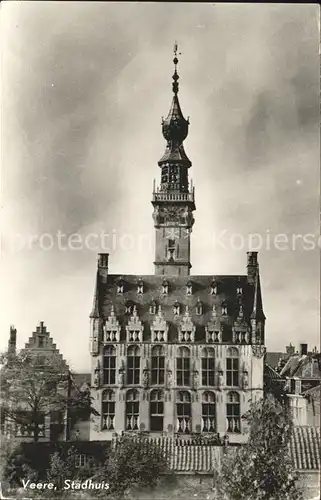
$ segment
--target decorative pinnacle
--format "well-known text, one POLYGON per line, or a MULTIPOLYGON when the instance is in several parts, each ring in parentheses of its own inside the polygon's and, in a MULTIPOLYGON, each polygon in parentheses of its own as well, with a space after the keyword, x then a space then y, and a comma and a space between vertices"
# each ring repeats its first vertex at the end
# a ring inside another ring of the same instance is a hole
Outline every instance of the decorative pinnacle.
POLYGON ((175 40, 174 49, 174 57, 173 61, 175 68, 173 76, 173 82, 172 86, 173 92, 175 95, 178 93, 179 89, 179 83, 178 85, 179 76, 177 72, 177 68, 178 60, 177 55, 178 55, 182 54, 178 52, 178 46, 176 41, 175 40))

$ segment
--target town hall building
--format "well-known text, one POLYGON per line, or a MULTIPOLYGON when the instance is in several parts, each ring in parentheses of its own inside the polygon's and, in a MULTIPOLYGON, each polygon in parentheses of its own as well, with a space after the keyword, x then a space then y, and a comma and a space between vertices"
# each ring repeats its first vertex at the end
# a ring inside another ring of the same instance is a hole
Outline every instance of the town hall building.
POLYGON ((250 402, 263 397, 263 380, 265 344, 265 316, 263 310, 257 252, 247 252, 246 273, 238 275, 193 275, 190 253, 191 239, 195 210, 195 189, 189 180, 189 170, 192 164, 184 149, 184 141, 188 135, 189 121, 184 118, 178 98, 179 87, 178 60, 175 51, 172 102, 168 116, 162 123, 162 132, 166 142, 165 152, 158 162, 160 169, 160 184, 154 187, 152 198, 153 216, 155 231, 155 266, 153 275, 113 274, 108 254, 99 254, 92 312, 90 316, 91 343, 91 391, 95 408, 101 415, 93 418, 90 424, 90 440, 112 440, 115 433, 144 431, 152 436, 185 437, 200 436, 209 438, 215 435, 224 436, 230 443, 243 443, 246 439, 246 430, 241 417, 249 408, 250 402))

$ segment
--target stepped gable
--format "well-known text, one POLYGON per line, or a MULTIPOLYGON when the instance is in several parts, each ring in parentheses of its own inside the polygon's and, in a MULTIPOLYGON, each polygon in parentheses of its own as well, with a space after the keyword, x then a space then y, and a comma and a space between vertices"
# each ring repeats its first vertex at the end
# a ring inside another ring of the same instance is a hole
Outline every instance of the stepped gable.
POLYGON ((34 332, 33 332, 31 337, 29 337, 29 341, 25 344, 24 350, 32 351, 37 353, 42 354, 49 356, 55 354, 62 361, 66 368, 66 370, 69 370, 69 366, 63 358, 63 357, 50 335, 43 321, 41 321, 34 332))
POLYGON ((198 276, 168 277, 153 275, 121 275, 109 274, 106 280, 101 280, 98 285, 99 289, 100 315, 105 321, 110 315, 113 306, 116 317, 122 328, 122 340, 124 340, 124 330, 130 316, 129 309, 136 306, 137 314, 144 325, 144 341, 150 340, 150 329, 156 315, 151 312, 151 305, 155 304, 157 311, 160 305, 165 319, 169 326, 169 341, 174 341, 177 337, 177 326, 182 320, 186 309, 196 327, 196 341, 205 341, 205 327, 213 318, 213 306, 215 306, 216 315, 223 327, 223 331, 230 332, 238 317, 241 303, 245 322, 250 326, 251 315, 253 310, 254 292, 254 285, 248 284, 247 276, 198 276), (180 314, 175 314, 174 309, 175 304, 180 306, 180 314), (119 293, 119 283, 121 283, 121 293, 119 293), (201 315, 196 308, 201 307, 201 315), (222 311, 226 307, 226 312, 222 311))

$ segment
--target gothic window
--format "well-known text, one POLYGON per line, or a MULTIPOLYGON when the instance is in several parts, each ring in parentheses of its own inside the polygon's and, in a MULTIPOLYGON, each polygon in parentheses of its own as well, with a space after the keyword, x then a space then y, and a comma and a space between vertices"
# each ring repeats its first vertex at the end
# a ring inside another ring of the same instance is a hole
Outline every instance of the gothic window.
POLYGON ((39 337, 38 340, 38 346, 39 348, 43 348, 44 346, 44 337, 39 337))
POLYGON ((179 315, 180 313, 180 304, 176 301, 173 307, 173 311, 174 315, 179 315))
POLYGON ((176 244, 174 239, 168 239, 167 250, 167 256, 168 260, 174 259, 175 257, 175 248, 176 244))
POLYGON ((178 356, 176 361, 177 363, 177 370, 176 374, 177 382, 177 386, 190 386, 190 350, 185 347, 180 347, 178 350, 178 356))
POLYGON ((156 314, 156 303, 157 302, 153 301, 150 306, 150 311, 149 309, 150 314, 154 314, 152 315, 156 314))
POLYGON ((187 434, 191 432, 191 398, 189 392, 185 391, 179 391, 177 395, 176 407, 177 415, 177 432, 180 433, 187 433, 187 434))
POLYGON ((204 348, 202 352, 202 386, 214 386, 215 384, 215 352, 213 348, 204 348))
POLYGON ((192 283, 190 282, 188 282, 186 286, 186 295, 188 296, 192 295, 192 283))
POLYGON ((240 433, 240 397, 238 393, 234 392, 230 392, 227 396, 227 405, 226 409, 227 421, 227 432, 236 433, 240 433))
POLYGON ((133 305, 131 302, 127 302, 125 308, 125 313, 127 314, 131 314, 133 305))
POLYGON ((202 311, 203 307, 202 308, 202 303, 198 300, 197 304, 196 305, 196 315, 202 315, 202 311))
POLYGON ((203 393, 202 402, 202 432, 216 432, 216 403, 215 392, 208 391, 203 393))
POLYGON ((127 385, 139 384, 140 380, 140 350, 138 346, 129 346, 127 352, 127 385))
POLYGON ((162 390, 151 390, 150 405, 150 431, 163 431, 164 409, 164 394, 162 390))
POLYGON ((151 385, 163 385, 165 377, 165 359, 164 350, 162 346, 154 346, 152 349, 152 354, 151 377, 151 385))
POLYGON ((233 347, 229 347, 227 351, 226 366, 226 385, 230 387, 234 387, 239 386, 239 354, 237 349, 233 347))
POLYGON ((116 350, 114 346, 109 346, 104 347, 103 364, 103 383, 106 385, 111 385, 115 384, 116 370, 116 350))
POLYGON ((237 289, 237 295, 242 295, 243 294, 243 290, 242 287, 238 286, 237 289))
POLYGON ((225 302, 224 301, 221 305, 221 312, 223 316, 226 316, 228 313, 227 307, 227 303, 225 302))
POLYGON ((130 430, 132 431, 139 430, 139 392, 136 390, 129 390, 126 395, 126 430, 130 430))
POLYGON ((115 416, 115 395, 114 391, 110 390, 104 390, 102 394, 102 415, 103 419, 102 424, 102 430, 114 430, 115 416))

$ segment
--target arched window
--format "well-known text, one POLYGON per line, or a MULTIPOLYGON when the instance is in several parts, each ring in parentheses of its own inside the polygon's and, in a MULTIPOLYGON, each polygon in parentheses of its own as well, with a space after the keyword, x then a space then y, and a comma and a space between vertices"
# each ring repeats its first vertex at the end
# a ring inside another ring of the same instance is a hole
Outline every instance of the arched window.
POLYGON ((126 396, 126 430, 139 430, 139 392, 136 390, 128 390, 126 396))
POLYGON ((239 385, 239 354, 238 349, 234 348, 235 347, 231 347, 227 349, 226 368, 226 385, 232 387, 238 387, 239 385))
POLYGON ((139 384, 140 380, 140 350, 138 346, 129 346, 127 352, 127 385, 139 384))
POLYGON ((214 386, 215 384, 215 352, 213 348, 204 348, 202 351, 202 385, 205 386, 214 386))
POLYGON ((150 431, 163 431, 164 409, 164 394, 162 390, 152 390, 150 397, 151 402, 150 403, 150 431))
POLYGON ((190 386, 190 350, 186 347, 181 347, 178 349, 177 366, 176 374, 177 382, 177 386, 190 386))
POLYGON ((202 303, 199 299, 196 305, 195 312, 196 310, 196 315, 202 315, 203 308, 202 303))
POLYGON ((116 383, 116 350, 114 346, 110 345, 109 345, 104 348, 103 359, 103 381, 104 385, 112 385, 116 383))
POLYGON ((151 315, 152 314, 155 315, 156 313, 156 303, 155 301, 151 301, 153 302, 151 303, 149 311, 151 315))
POLYGON ((227 423, 227 432, 238 433, 240 432, 240 395, 236 392, 229 392, 227 395, 227 405, 226 409, 227 423))
POLYGON ((216 400, 215 393, 210 391, 203 392, 202 403, 202 432, 216 432, 216 400))
POLYGON ((165 359, 164 350, 162 346, 153 346, 152 350, 152 354, 151 377, 151 385, 163 385, 165 377, 165 359))
POLYGON ((191 432, 191 398, 189 392, 185 391, 179 391, 177 394, 176 408, 177 412, 177 432, 182 433, 187 433, 187 434, 191 432))
POLYGON ((114 430, 115 414, 115 395, 114 391, 110 390, 104 390, 102 394, 102 430, 114 430))
POLYGON ((176 301, 173 307, 173 313, 175 316, 180 315, 180 305, 178 301, 176 301))

